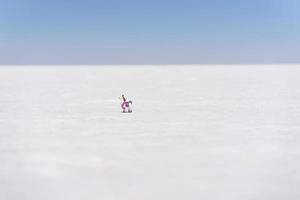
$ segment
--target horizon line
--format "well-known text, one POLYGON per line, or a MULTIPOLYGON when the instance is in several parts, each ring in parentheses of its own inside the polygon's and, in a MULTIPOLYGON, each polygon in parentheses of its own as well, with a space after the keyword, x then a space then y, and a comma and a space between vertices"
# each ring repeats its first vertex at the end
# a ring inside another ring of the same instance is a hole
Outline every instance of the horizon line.
POLYGON ((101 67, 105 66, 109 67, 120 66, 227 66, 231 65, 250 66, 274 66, 291 65, 289 66, 296 65, 300 65, 300 63, 247 63, 249 64, 243 63, 229 63, 214 64, 210 63, 208 64, 10 64, 4 65, 6 64, 0 64, 0 67, 31 67, 48 66, 57 67, 64 66, 68 67, 69 66, 79 66, 77 67, 86 66, 84 67, 90 66, 97 67, 97 66, 101 67))

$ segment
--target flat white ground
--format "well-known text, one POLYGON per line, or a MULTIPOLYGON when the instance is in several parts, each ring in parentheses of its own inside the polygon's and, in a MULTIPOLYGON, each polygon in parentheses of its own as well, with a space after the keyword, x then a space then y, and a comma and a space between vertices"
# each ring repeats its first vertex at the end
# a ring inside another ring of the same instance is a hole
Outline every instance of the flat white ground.
POLYGON ((173 200, 220 200, 300 200, 300 66, 262 66, 234 66, 134 66, 88 67, 0 67, 0 199, 7 200, 173 200), (122 93, 133 102, 133 113, 128 114, 121 113, 119 97, 122 93))

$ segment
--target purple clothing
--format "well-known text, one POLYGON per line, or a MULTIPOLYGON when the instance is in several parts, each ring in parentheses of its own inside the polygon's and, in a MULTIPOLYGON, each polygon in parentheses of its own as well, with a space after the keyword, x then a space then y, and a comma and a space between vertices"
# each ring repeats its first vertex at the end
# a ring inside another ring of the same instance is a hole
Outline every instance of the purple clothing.
POLYGON ((122 109, 125 109, 127 107, 128 109, 129 105, 129 102, 125 101, 121 104, 122 109))

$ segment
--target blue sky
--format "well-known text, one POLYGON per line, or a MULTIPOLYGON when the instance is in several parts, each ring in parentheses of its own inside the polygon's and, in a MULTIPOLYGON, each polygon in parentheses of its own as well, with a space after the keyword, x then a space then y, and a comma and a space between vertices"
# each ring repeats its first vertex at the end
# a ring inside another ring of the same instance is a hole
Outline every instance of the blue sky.
POLYGON ((0 64, 166 64, 247 63, 300 63, 300 0, 200 0, 196 1, 182 0, 109 0, 105 1, 94 0, 0 0, 0 64))

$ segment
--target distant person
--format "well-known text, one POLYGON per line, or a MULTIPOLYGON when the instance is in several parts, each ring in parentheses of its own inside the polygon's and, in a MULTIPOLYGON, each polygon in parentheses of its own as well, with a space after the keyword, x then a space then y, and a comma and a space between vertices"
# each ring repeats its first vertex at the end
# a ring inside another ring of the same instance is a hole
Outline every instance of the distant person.
POLYGON ((124 114, 126 111, 130 113, 132 112, 132 108, 131 107, 132 101, 127 101, 124 95, 122 95, 122 101, 123 101, 121 105, 122 111, 124 114))

